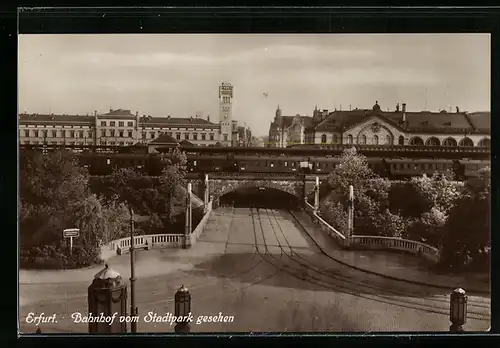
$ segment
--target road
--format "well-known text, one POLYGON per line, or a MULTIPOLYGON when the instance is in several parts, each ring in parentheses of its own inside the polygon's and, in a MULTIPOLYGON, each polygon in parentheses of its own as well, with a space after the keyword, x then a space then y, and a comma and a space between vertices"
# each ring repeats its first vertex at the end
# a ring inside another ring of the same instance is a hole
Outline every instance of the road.
MULTIPOLYGON (((225 207, 215 211, 199 241, 189 250, 169 249, 137 252, 136 295, 140 319, 137 329, 141 332, 173 332, 173 327, 166 323, 145 323, 142 319, 150 310, 161 315, 173 311, 173 299, 176 289, 182 284, 189 288, 192 296, 192 309, 195 320, 200 316, 222 315, 235 317, 233 322, 191 324, 193 332, 315 332, 320 331, 341 332, 394 331, 449 331, 449 291, 400 282, 365 273, 335 262, 321 253, 296 219, 297 215, 281 210, 225 207)), ((42 332, 83 333, 88 331, 87 325, 74 323, 70 315, 74 312, 87 313, 87 288, 96 270, 41 274, 40 280, 20 285, 20 332, 35 332, 36 326, 25 322, 29 313, 51 315, 57 313, 57 323, 40 324, 42 332), (71 274, 82 274, 77 278, 71 278, 71 274)), ((490 298, 469 295, 468 320, 464 328, 469 331, 486 331, 490 326, 490 298)), ((128 269, 129 256, 125 255, 110 260, 110 264, 126 278, 130 276, 128 269)))

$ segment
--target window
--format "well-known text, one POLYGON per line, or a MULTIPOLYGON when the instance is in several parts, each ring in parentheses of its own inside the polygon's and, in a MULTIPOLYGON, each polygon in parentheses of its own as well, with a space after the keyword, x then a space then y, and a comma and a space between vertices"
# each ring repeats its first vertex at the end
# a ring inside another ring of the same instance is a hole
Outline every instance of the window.
POLYGON ((110 121, 110 126, 113 127, 115 126, 115 121, 110 121))
POLYGON ((393 145, 393 140, 391 136, 389 135, 387 135, 386 138, 386 144, 391 145, 393 145))
POLYGON ((212 133, 210 133, 210 140, 212 140, 213 142, 214 138, 214 134, 212 133))
POLYGON ((106 137, 106 130, 101 130, 101 137, 106 137))
POLYGON ((400 145, 404 145, 404 138, 401 134, 401 136, 399 136, 398 143, 400 145))
POLYGON ((327 138, 326 134, 323 134, 321 137, 321 142, 322 144, 326 144, 327 140, 327 138))
POLYGON ((82 130, 80 131, 79 132, 79 136, 80 138, 84 138, 84 131, 82 130))
POLYGON ((413 146, 423 146, 424 144, 423 140, 419 137, 414 137, 410 139, 409 144, 413 146))
POLYGON ((184 133, 184 136, 185 140, 189 140, 189 133, 184 133))
POLYGON ((228 141, 228 135, 226 134, 223 135, 224 141, 228 141))
POLYGON ((128 137, 133 137, 133 133, 130 129, 128 132, 128 137))
POLYGON ((491 140, 487 138, 485 138, 481 140, 480 141, 478 144, 479 147, 485 147, 490 148, 491 146, 491 140))
POLYGON ((57 138, 57 131, 54 130, 52 131, 51 132, 52 135, 51 136, 55 138, 56 136, 57 138))
POLYGON ((353 136, 352 135, 348 135, 348 144, 352 144, 353 142, 353 136))
POLYGON ((25 130, 24 133, 25 137, 29 137, 30 135, 29 130, 25 130))
POLYGON ((46 138, 48 137, 48 131, 44 130, 43 133, 43 137, 46 138))
POLYGON ((440 146, 441 144, 440 145, 440 140, 435 137, 429 137, 431 138, 427 139, 426 144, 428 146, 440 146))
POLYGON ((88 131, 88 137, 91 138, 93 137, 93 132, 92 131, 88 131))
POLYGON ((198 140, 198 134, 197 133, 193 133, 193 140, 198 140))
POLYGON ((119 133, 119 137, 124 137, 124 131, 120 130, 119 133))
POLYGON ((181 133, 177 132, 176 135, 176 139, 179 140, 181 139, 181 133))
POLYGON ((201 135, 201 140, 206 140, 206 135, 207 134, 203 133, 201 135))
POLYGON ((336 144, 338 143, 338 139, 337 134, 334 134, 332 140, 332 144, 336 144))
POLYGON ((365 144, 367 143, 367 139, 366 135, 363 134, 361 137, 361 144, 365 144))
POLYGON ((472 141, 471 139, 466 137, 461 140, 460 139, 459 146, 464 147, 472 147, 474 146, 472 141))
POLYGON ((106 121, 101 121, 101 126, 105 126, 104 127, 106 126, 106 121))
POLYGON ((66 131, 65 130, 61 130, 61 136, 64 137, 66 136, 66 131))
POLYGON ((124 127, 124 122, 123 121, 119 121, 119 127, 124 127))
POLYGON ((129 121, 128 123, 127 121, 127 126, 129 127, 133 127, 133 121, 129 121))
POLYGON ((110 135, 111 137, 115 137, 115 130, 110 130, 110 135))
POLYGON ((285 161, 284 164, 285 167, 289 166, 288 165, 287 161, 285 161))
POLYGON ((172 136, 174 134, 171 132, 166 132, 166 133, 168 136, 172 136))
POLYGON ((374 135, 374 144, 378 145, 379 143, 379 137, 376 135, 374 135))
POLYGON ((156 132, 152 131, 150 133, 150 138, 153 139, 155 138, 155 133, 156 132))
POLYGON ((75 137, 75 132, 76 131, 72 130, 70 132, 70 137, 73 138, 75 137))

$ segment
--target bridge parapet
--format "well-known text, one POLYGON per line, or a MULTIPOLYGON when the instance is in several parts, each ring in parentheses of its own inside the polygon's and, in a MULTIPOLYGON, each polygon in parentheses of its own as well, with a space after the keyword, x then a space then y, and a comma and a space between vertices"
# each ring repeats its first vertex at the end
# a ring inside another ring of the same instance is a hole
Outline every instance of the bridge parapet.
POLYGON ((348 249, 393 250, 404 251, 423 258, 438 264, 440 258, 440 253, 439 249, 423 243, 416 241, 393 237, 358 235, 347 237, 332 226, 319 216, 312 205, 306 202, 306 211, 311 217, 313 221, 319 225, 320 229, 336 240, 341 247, 348 249))

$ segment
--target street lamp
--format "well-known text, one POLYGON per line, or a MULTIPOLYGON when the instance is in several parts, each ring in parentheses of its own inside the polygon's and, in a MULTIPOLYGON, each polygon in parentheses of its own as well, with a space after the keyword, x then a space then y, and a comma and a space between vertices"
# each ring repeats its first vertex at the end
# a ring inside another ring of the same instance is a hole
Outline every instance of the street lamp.
MULTIPOLYGON (((130 259, 131 275, 130 279, 131 295, 131 314, 132 318, 138 317, 138 310, 135 304, 135 279, 136 281, 135 274, 135 253, 134 230, 134 212, 132 207, 130 207, 130 259)), ((132 320, 131 325, 131 332, 136 334, 137 330, 137 322, 134 320, 132 320)))
POLYGON ((175 294, 174 299, 174 306, 175 304, 174 313, 176 318, 182 317, 182 320, 178 321, 175 327, 175 333, 190 333, 190 326, 188 320, 183 320, 188 317, 191 312, 191 296, 187 288, 183 284, 175 294))
POLYGON ((467 296, 465 292, 462 288, 457 288, 451 293, 450 298, 450 320, 452 324, 450 327, 450 332, 463 332, 463 328, 462 325, 466 323, 467 309, 467 296))

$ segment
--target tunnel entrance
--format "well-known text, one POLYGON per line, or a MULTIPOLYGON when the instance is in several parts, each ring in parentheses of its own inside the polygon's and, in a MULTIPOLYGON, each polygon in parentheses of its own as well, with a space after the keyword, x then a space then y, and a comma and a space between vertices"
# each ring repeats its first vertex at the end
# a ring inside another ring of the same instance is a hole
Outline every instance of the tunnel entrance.
POLYGON ((248 207, 279 209, 295 209, 299 208, 299 200, 294 196, 286 192, 270 188, 257 187, 253 188, 242 188, 228 193, 220 197, 219 201, 221 206, 248 207))

